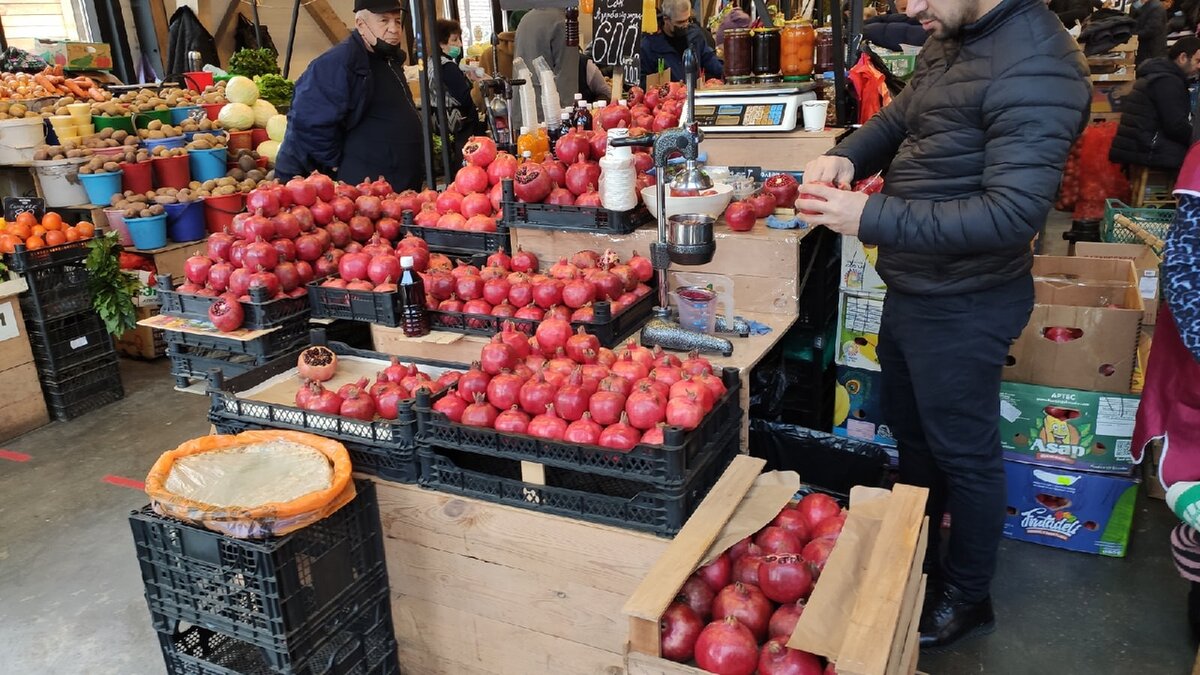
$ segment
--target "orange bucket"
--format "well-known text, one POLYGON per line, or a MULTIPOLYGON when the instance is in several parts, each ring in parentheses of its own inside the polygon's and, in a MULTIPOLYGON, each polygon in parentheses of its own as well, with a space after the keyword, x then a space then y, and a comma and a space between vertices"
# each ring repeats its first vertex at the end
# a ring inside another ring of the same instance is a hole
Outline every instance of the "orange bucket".
POLYGON ((244 202, 245 196, 241 193, 236 193, 231 195, 215 196, 206 197, 204 201, 206 230, 210 233, 226 232, 232 229, 232 221, 234 217, 245 210, 244 202))

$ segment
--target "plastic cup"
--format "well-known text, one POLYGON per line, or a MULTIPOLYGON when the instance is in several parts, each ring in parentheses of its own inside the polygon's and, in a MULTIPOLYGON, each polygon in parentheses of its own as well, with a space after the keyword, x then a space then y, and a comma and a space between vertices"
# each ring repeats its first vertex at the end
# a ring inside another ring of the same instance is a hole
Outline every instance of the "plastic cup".
POLYGON ((829 101, 823 100, 817 101, 805 101, 801 103, 804 131, 809 132, 819 132, 824 130, 827 117, 827 110, 829 105, 829 101))

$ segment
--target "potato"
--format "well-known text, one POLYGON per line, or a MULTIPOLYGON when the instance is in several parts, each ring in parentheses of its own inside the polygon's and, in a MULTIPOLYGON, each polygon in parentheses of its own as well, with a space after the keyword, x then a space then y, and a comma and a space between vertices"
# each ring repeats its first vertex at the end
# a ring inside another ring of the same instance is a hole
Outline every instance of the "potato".
POLYGON ((121 170, 120 164, 116 162, 112 161, 108 161, 103 164, 104 171, 109 172, 115 172, 121 170))
POLYGON ((174 204, 178 201, 175 197, 168 195, 161 195, 155 198, 155 202, 158 204, 174 204))
POLYGON ((33 160, 44 161, 51 159, 51 155, 47 149, 38 148, 40 149, 35 150, 33 160))
POLYGON ((254 180, 255 182, 259 182, 263 181, 266 177, 266 172, 256 168, 256 169, 249 171, 246 175, 248 180, 254 180))
POLYGON ((66 152, 66 158, 78 158, 83 156, 83 151, 79 149, 71 149, 66 152))
POLYGON ((78 172, 83 175, 88 175, 93 173, 93 168, 89 165, 83 165, 79 167, 78 172))

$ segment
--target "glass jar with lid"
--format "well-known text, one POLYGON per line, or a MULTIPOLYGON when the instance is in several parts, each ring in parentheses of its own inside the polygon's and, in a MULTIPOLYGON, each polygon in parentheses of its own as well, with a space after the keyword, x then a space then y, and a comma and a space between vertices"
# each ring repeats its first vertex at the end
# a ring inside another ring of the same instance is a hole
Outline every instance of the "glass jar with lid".
POLYGON ((753 73, 758 81, 776 81, 780 77, 781 35, 781 29, 777 27, 755 29, 753 33, 753 73))
POLYGON ((815 33, 810 21, 797 19, 788 22, 782 32, 781 41, 781 71, 785 80, 808 80, 813 73, 814 59, 815 33))
POLYGON ((752 77, 752 50, 750 30, 745 28, 726 30, 723 37, 724 57, 724 78, 731 83, 744 83, 752 77))

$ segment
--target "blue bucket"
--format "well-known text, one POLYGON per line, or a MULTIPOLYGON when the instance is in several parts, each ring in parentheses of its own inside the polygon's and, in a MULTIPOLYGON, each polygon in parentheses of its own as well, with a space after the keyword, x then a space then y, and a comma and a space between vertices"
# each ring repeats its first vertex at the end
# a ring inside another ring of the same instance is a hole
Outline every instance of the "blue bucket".
POLYGON ((212 130, 208 131, 188 131, 182 132, 186 142, 190 143, 194 139, 196 135, 205 134, 210 134, 219 137, 228 136, 227 132, 220 130, 212 130))
POLYGON ((224 147, 202 150, 189 150, 188 155, 190 171, 192 180, 202 182, 224 178, 227 172, 226 162, 227 156, 227 151, 224 147))
POLYGON ((188 117, 192 111, 199 109, 199 106, 180 106, 170 110, 170 118, 171 124, 176 126, 182 124, 188 117))
POLYGON ((181 243, 196 241, 204 238, 207 234, 204 215, 204 205, 202 201, 197 201, 186 203, 164 205, 167 227, 167 235, 172 241, 181 243))
POLYGON ((142 250, 151 250, 164 247, 167 243, 166 213, 160 215, 141 218, 125 218, 125 224, 128 229, 135 248, 142 250))
POLYGON ((161 146, 169 149, 182 148, 185 144, 185 140, 183 135, 161 139, 143 139, 141 143, 153 154, 154 149, 161 146))
POLYGON ((89 203, 104 206, 110 205, 112 196, 121 192, 123 171, 110 172, 87 174, 79 174, 79 178, 87 194, 89 203))

